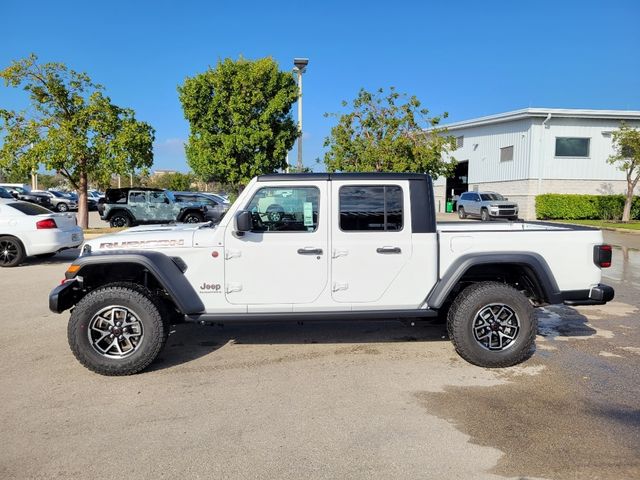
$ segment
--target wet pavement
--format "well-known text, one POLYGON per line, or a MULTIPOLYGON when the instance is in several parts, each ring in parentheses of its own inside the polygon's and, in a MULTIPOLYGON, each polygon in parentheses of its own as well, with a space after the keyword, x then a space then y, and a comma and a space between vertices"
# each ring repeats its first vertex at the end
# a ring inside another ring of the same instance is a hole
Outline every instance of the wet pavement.
POLYGON ((612 268, 603 271, 603 281, 616 289, 616 299, 607 305, 585 307, 551 306, 539 311, 539 331, 536 354, 521 368, 507 369, 502 372, 508 383, 487 387, 447 387, 444 392, 415 392, 426 409, 451 422, 461 431, 471 436, 471 443, 497 448, 504 453, 492 472, 500 475, 562 479, 640 479, 640 250, 628 246, 640 246, 640 235, 635 236, 606 232, 604 240, 615 245, 612 268))

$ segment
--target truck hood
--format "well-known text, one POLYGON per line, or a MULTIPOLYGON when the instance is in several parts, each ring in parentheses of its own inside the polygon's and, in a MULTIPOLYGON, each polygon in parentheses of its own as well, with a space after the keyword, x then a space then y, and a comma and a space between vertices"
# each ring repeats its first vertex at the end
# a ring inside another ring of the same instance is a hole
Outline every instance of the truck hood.
POLYGON ((191 247, 193 244, 193 237, 195 232, 201 228, 218 228, 216 227, 209 227, 202 224, 181 224, 177 225, 149 225, 134 227, 117 233, 102 236, 86 241, 82 248, 83 253, 85 245, 91 246, 91 252, 140 249, 149 250, 159 250, 170 248, 191 247))

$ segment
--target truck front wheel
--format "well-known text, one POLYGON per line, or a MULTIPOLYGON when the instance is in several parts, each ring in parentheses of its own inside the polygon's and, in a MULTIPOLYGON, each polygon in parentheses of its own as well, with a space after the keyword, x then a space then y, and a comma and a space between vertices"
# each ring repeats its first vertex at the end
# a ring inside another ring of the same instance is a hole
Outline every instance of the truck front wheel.
POLYGON ((165 309, 160 301, 144 288, 131 284, 110 284, 92 291, 83 298, 72 311, 68 327, 68 340, 72 351, 77 360, 88 369, 102 375, 114 376, 134 374, 146 368, 157 356, 165 344, 169 331, 165 309))
POLYGON ((532 306, 527 298, 520 292, 511 286, 495 282, 480 282, 472 285, 463 290, 455 299, 448 313, 447 322, 448 333, 458 354, 467 361, 478 366, 492 368, 513 366, 529 358, 533 350, 537 328, 537 320, 532 306))

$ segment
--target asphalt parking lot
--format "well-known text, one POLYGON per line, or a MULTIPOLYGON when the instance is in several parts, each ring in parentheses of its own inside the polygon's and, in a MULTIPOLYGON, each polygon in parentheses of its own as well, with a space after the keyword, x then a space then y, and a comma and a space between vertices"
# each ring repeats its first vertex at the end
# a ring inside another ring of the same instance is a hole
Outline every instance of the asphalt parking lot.
MULTIPOLYGON (((0 303, 2 310, 0 352, 0 424, 0 478, 223 478, 228 479, 373 478, 484 478, 640 479, 640 251, 627 247, 614 250, 614 267, 606 271, 605 281, 616 288, 616 299, 604 307, 550 307, 539 312, 540 325, 536 354, 524 364, 510 369, 491 370, 470 366, 457 356, 440 325, 410 326, 393 322, 375 322, 291 325, 274 324, 215 327, 177 325, 158 361, 144 373, 124 378, 101 377, 81 367, 72 356, 66 343, 66 315, 51 314, 47 307, 48 292, 58 283, 76 251, 64 252, 45 262, 32 260, 20 267, 0 271, 0 303)), ((636 247, 639 237, 606 233, 611 242, 636 247)))

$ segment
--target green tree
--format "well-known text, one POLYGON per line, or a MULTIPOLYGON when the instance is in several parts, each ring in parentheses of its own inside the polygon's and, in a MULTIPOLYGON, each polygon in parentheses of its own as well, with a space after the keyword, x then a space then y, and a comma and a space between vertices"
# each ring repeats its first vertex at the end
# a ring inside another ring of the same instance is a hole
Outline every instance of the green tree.
MULTIPOLYGON (((351 113, 328 113, 324 116, 338 118, 338 123, 331 130, 330 136, 325 139, 324 146, 329 148, 325 154, 324 161, 328 171, 363 172, 407 172, 428 173, 435 177, 450 175, 455 166, 455 161, 445 159, 453 146, 453 138, 446 135, 446 130, 437 127, 442 118, 447 118, 447 112, 440 116, 428 117, 429 111, 421 107, 421 103, 416 97, 398 93, 393 86, 386 95, 383 88, 374 93, 361 89, 351 107, 351 113)), ((342 106, 347 107, 348 103, 343 101, 342 106)))
POLYGON ((147 181, 147 186, 157 188, 161 188, 176 191, 190 191, 195 179, 194 175, 191 173, 170 172, 168 173, 158 174, 150 176, 147 181))
POLYGON ((292 147, 297 136, 296 126, 290 114, 292 104, 297 100, 297 87, 292 74, 280 71, 276 62, 268 57, 253 61, 240 58, 237 62, 227 58, 218 62, 215 68, 187 79, 178 89, 185 117, 189 121, 191 130, 185 149, 188 163, 196 175, 204 181, 217 181, 237 187, 246 184, 253 176, 273 172, 287 167, 286 154, 292 147))
POLYGON ((629 126, 622 122, 620 128, 612 133, 615 154, 608 158, 609 163, 615 165, 621 170, 625 172, 627 184, 627 189, 622 218, 623 223, 630 221, 634 190, 640 179, 640 130, 629 126))
POLYGON ((84 228, 88 226, 87 193, 88 181, 108 178, 113 173, 127 174, 136 169, 150 166, 153 161, 152 145, 154 138, 154 129, 146 123, 136 120, 133 110, 112 105, 110 98, 104 95, 102 86, 93 83, 87 75, 69 69, 62 63, 49 63, 39 64, 34 54, 27 58, 16 61, 0 72, 0 76, 7 86, 23 88, 29 94, 30 108, 22 112, 0 110, 0 132, 3 136, 3 143, 0 149, 0 168, 20 174, 27 174, 42 164, 48 170, 54 170, 65 177, 79 195, 79 224, 84 228))

